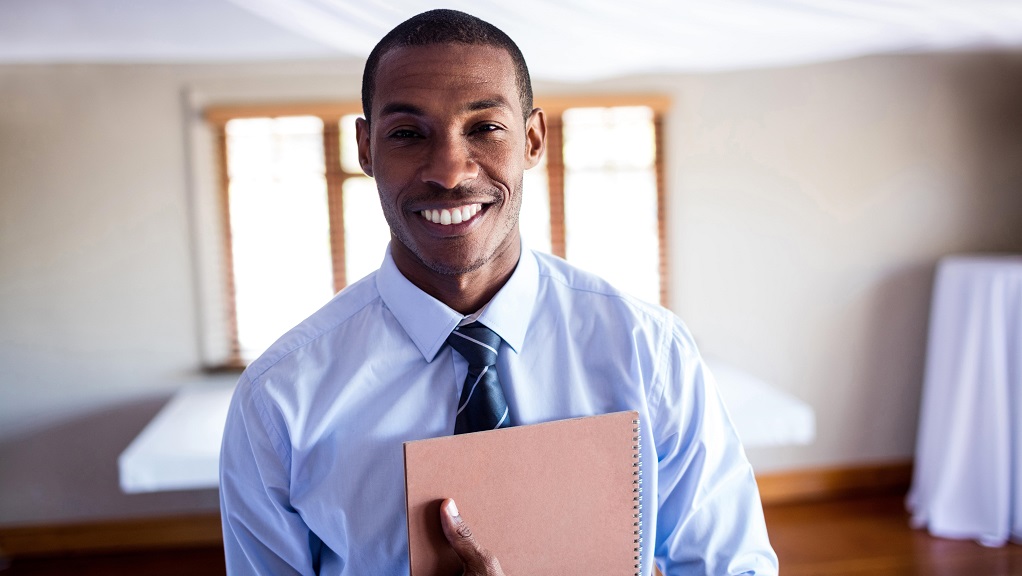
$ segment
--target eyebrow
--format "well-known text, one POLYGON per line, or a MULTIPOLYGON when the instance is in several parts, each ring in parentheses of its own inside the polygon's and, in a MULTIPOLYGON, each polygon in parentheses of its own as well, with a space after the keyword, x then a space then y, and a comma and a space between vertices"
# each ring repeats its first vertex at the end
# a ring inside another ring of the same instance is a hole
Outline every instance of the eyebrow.
POLYGON ((495 98, 493 99, 486 99, 472 102, 465 108, 470 111, 475 111, 486 110, 496 108, 511 108, 508 102, 502 98, 495 98))
MULTIPOLYGON (((380 117, 395 114, 407 114, 415 116, 425 116, 426 112, 421 108, 410 103, 396 102, 385 104, 380 112, 380 117)), ((474 101, 467 104, 464 108, 467 111, 479 111, 499 108, 510 109, 510 105, 504 98, 491 98, 474 101)))
POLYGON ((424 111, 420 108, 411 104, 397 102, 393 103, 388 103, 381 109, 380 116, 385 116, 393 114, 398 114, 405 113, 417 116, 421 116, 425 115, 424 111))

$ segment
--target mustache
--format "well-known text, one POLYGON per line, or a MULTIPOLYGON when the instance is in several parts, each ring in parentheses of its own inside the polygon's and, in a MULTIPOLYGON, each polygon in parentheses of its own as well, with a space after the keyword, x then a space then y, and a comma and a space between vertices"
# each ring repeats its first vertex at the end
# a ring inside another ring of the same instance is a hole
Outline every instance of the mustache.
POLYGON ((421 190, 407 197, 403 203, 405 208, 424 202, 430 202, 460 200, 469 200, 486 204, 497 204, 503 202, 504 196, 499 188, 489 185, 475 185, 465 184, 452 188, 445 188, 432 183, 426 183, 421 190))

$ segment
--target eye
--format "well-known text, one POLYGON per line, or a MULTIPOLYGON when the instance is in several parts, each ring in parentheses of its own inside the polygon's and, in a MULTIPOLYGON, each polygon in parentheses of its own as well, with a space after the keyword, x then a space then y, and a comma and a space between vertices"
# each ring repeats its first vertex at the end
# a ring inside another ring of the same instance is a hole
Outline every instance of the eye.
POLYGON ((389 135, 388 133, 388 138, 399 139, 408 139, 421 137, 419 133, 413 130, 405 128, 401 128, 393 131, 389 135))
POLYGON ((471 133, 490 133, 499 131, 504 129, 500 124, 488 122, 484 122, 476 125, 472 128, 471 133))

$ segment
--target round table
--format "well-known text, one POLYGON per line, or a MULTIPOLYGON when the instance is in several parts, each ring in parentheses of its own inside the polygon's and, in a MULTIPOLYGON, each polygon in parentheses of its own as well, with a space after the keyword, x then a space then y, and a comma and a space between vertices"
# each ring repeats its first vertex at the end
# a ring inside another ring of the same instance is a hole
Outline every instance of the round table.
POLYGON ((1011 540, 1022 543, 1022 255, 950 256, 939 263, 934 286, 913 483, 907 502, 914 527, 926 527, 935 536, 975 540, 987 546, 1000 546, 1011 540))

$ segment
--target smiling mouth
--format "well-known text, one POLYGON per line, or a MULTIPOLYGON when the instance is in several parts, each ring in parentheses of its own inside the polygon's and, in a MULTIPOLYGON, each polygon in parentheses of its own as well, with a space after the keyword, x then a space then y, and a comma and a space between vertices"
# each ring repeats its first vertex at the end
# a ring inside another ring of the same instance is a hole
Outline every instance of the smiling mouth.
POLYGON ((464 223, 473 219, 482 209, 482 204, 477 203, 448 209, 430 209, 419 211, 420 215, 425 219, 433 223, 445 226, 464 223))

